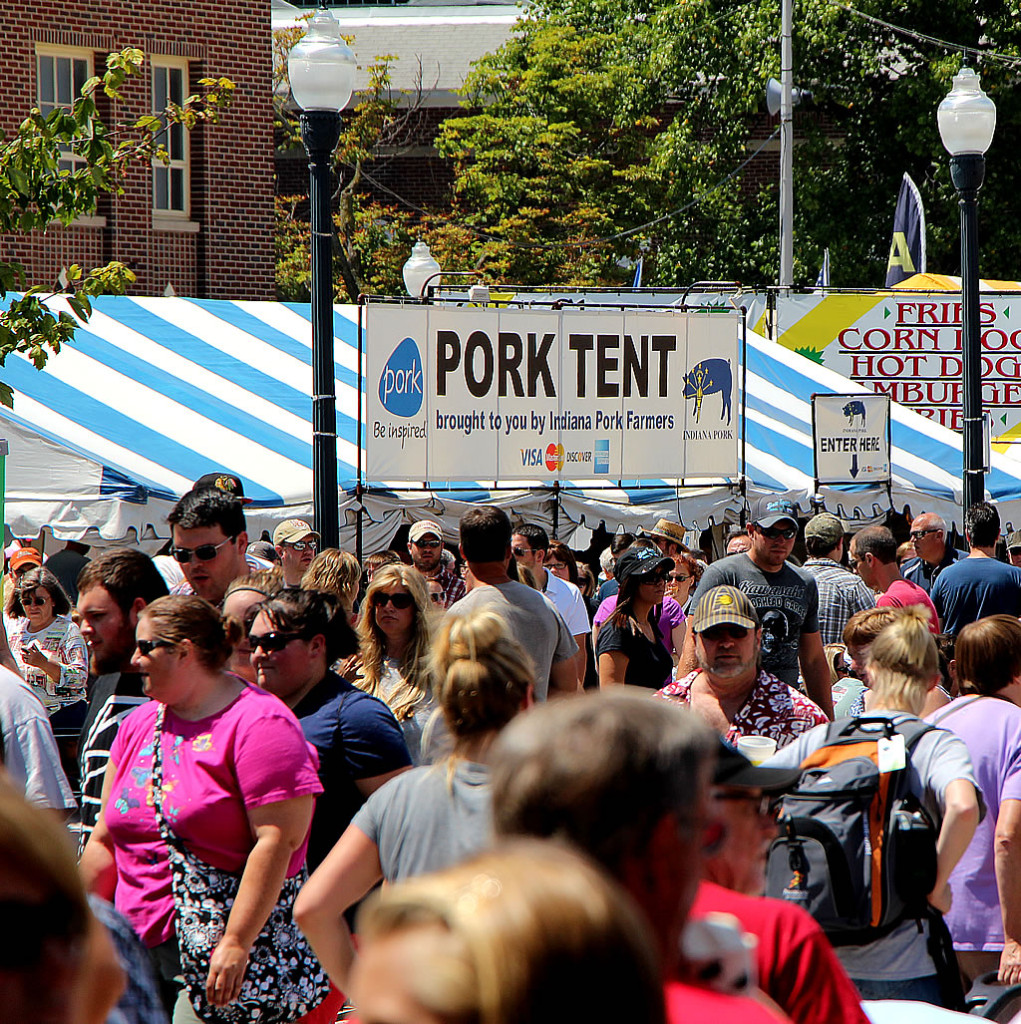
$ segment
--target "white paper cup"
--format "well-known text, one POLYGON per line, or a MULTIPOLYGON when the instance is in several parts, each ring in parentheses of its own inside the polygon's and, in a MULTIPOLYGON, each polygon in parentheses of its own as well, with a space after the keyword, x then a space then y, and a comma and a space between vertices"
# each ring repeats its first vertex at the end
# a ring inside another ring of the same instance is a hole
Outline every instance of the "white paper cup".
POLYGON ((739 737, 736 744, 738 751, 744 755, 754 765, 759 765, 776 753, 777 745, 776 740, 764 736, 753 735, 739 737))

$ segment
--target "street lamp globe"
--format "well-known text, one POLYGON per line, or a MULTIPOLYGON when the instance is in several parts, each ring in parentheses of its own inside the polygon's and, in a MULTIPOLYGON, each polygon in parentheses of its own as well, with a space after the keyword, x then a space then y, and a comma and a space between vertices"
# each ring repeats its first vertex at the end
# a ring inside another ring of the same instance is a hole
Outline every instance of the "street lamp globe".
POLYGON ((356 63, 355 55, 341 37, 339 24, 324 8, 320 8, 311 20, 306 34, 290 51, 288 58, 288 72, 292 94, 298 105, 305 111, 341 111, 350 99, 354 86, 356 63))
POLYGON ((996 124, 996 106, 982 89, 979 77, 973 69, 964 66, 954 78, 952 89, 938 106, 937 119, 942 142, 952 157, 970 154, 984 154, 991 144, 996 124))
POLYGON ((403 267, 403 279, 409 296, 416 299, 422 298, 424 290, 431 279, 441 272, 440 264, 432 255, 428 246, 425 242, 417 241, 413 247, 411 255, 403 267))

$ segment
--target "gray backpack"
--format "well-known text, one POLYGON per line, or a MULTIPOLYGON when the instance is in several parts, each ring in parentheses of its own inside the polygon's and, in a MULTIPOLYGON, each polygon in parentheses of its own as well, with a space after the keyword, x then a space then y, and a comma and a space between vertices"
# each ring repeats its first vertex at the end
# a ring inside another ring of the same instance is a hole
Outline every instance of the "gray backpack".
POLYGON ((834 945, 862 945, 888 933, 904 920, 926 916, 926 898, 936 880, 936 827, 908 786, 910 755, 920 738, 933 727, 917 719, 896 723, 886 716, 864 717, 831 722, 823 745, 802 762, 803 774, 796 788, 782 798, 778 835, 768 853, 766 895, 799 904, 815 918, 834 945), (904 767, 879 772, 879 740, 903 735, 906 754, 904 767))

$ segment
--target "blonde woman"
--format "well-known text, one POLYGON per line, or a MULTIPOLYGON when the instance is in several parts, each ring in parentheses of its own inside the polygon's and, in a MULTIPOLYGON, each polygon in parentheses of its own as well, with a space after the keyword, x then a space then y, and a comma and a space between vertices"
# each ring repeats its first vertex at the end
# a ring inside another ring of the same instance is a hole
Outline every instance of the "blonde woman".
MULTIPOLYGON (((938 828, 936 883, 928 897, 929 903, 943 914, 951 908, 949 877, 973 837, 980 815, 976 781, 966 745, 958 738, 944 729, 934 729, 920 737, 910 756, 911 789, 938 828)), ((938 655, 926 610, 913 607, 895 610, 893 620, 871 643, 865 666, 871 692, 869 717, 889 719, 896 725, 917 718, 925 707, 928 695, 940 680, 938 655)), ((838 956, 864 999, 910 999, 941 1005, 941 991, 935 964, 927 948, 929 924, 908 919, 890 933, 866 945, 837 947, 838 956)), ((830 725, 823 725, 804 733, 766 763, 771 767, 796 767, 825 743, 830 725)))
POLYGON ((446 762, 415 769, 395 779, 370 796, 343 835, 303 889, 294 915, 336 985, 345 991, 354 952, 343 914, 383 878, 388 882, 448 867, 487 846, 491 832, 488 757, 490 746, 503 727, 529 702, 534 684, 532 663, 520 645, 509 636, 502 621, 492 612, 480 611, 463 618, 448 618, 437 640, 435 656, 438 699, 447 728, 454 739, 454 750, 446 762))
POLYGON ((352 681, 360 688, 384 701, 400 724, 413 764, 420 764, 422 757, 422 732, 435 705, 432 694, 429 662, 434 620, 424 578, 413 566, 395 564, 384 566, 375 573, 366 593, 357 628, 360 642, 360 676, 352 681))
POLYGON ((518 842, 436 875, 416 879, 381 890, 358 919, 365 946, 352 979, 351 993, 361 1021, 429 1021, 435 1024, 560 1024, 564 1021, 594 1021, 610 1017, 647 1024, 660 1024, 665 1020, 662 984, 646 927, 623 892, 579 856, 552 843, 518 842))
POLYGON ((362 568, 355 557, 349 553, 335 548, 327 548, 318 553, 301 579, 301 589, 323 592, 334 595, 338 600, 350 623, 354 625, 356 617, 354 608, 360 586, 362 568))

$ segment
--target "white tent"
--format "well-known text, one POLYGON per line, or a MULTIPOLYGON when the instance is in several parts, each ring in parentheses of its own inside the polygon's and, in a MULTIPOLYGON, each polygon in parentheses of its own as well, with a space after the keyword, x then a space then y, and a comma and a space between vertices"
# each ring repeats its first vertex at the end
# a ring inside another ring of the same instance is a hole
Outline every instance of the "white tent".
MULTIPOLYGON (((97 301, 94 316, 41 373, 20 355, 8 358, 2 377, 15 391, 15 409, 0 411, 0 432, 9 442, 5 519, 16 536, 34 536, 44 528, 62 540, 87 536, 107 543, 167 537, 165 516, 176 499, 201 475, 218 469, 238 474, 253 501, 247 510, 252 535, 287 516, 311 514, 311 330, 308 304, 108 296, 97 301)), ((342 542, 353 547, 360 508, 365 552, 387 545, 399 526, 426 515, 442 519, 452 540, 459 515, 472 503, 492 501, 531 519, 551 524, 555 505, 560 535, 568 539, 579 525, 634 528, 666 515, 698 527, 736 518, 746 498, 781 491, 809 510, 813 490, 810 397, 813 392, 864 393, 864 389, 814 362, 749 332, 747 350, 746 475, 744 480, 620 482, 615 487, 562 483, 555 498, 549 483, 503 490, 490 480, 464 490, 435 488, 358 491, 358 309, 339 305, 335 309, 338 446, 342 542)), ((893 408, 893 506, 937 511, 949 520, 959 519, 961 444, 956 434, 895 404, 893 408)), ((1006 524, 1021 525, 1021 464, 995 453, 986 485, 1006 524)), ((823 492, 828 507, 853 523, 877 519, 890 504, 885 491, 835 487, 823 492)))

